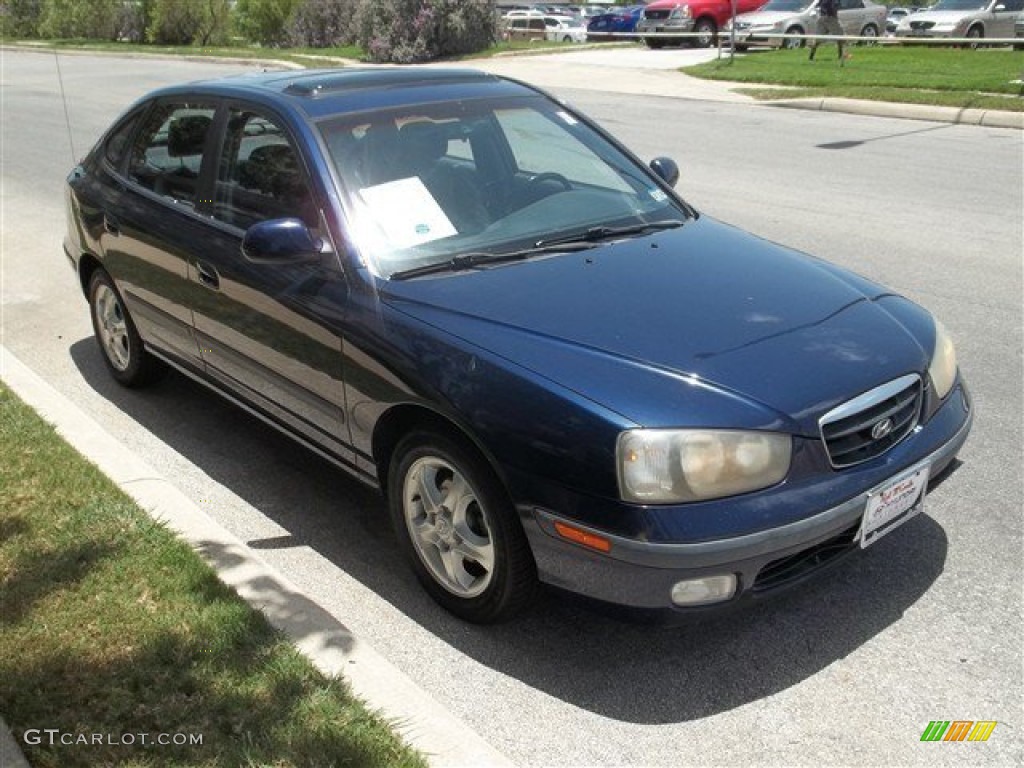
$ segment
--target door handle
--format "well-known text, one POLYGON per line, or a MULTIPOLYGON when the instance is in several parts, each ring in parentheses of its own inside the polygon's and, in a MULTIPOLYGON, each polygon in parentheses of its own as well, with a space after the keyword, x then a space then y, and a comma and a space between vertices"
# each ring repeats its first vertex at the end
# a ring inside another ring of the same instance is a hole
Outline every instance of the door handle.
POLYGON ((215 289, 219 288, 219 276, 214 268, 199 261, 196 261, 195 266, 199 282, 211 288, 215 289))
POLYGON ((103 217, 103 226, 105 231, 114 236, 119 236, 121 232, 119 222, 109 214, 105 213, 103 217))

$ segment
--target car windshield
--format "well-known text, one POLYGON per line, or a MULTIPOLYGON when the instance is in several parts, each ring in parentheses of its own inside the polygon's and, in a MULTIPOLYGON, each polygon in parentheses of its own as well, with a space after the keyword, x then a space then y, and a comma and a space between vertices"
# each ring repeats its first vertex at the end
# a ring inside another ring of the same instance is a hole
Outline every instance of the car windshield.
POLYGON ((938 0, 940 1, 926 10, 939 11, 958 11, 981 10, 986 8, 992 0, 938 0))
POLYGON ((531 249, 543 240, 550 252, 552 240, 592 239, 595 228, 622 229, 685 221, 689 212, 662 189, 647 171, 558 104, 538 96, 516 99, 447 102, 328 119, 318 124, 340 180, 352 234, 371 270, 382 277, 451 261, 471 253, 475 258, 531 249))
POLYGON ((762 6, 759 10, 764 11, 791 12, 801 12, 813 4, 813 0, 810 1, 806 0, 769 0, 769 2, 762 6))

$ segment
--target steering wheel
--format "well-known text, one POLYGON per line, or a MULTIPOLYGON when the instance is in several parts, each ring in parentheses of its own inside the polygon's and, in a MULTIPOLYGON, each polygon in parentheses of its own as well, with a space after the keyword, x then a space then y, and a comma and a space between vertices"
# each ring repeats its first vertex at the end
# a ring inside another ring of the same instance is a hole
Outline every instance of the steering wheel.
POLYGON ((573 189, 573 185, 566 177, 559 173, 555 172, 544 172, 536 175, 529 179, 526 186, 528 190, 533 188, 548 181, 554 181, 561 185, 565 190, 570 191, 573 189))

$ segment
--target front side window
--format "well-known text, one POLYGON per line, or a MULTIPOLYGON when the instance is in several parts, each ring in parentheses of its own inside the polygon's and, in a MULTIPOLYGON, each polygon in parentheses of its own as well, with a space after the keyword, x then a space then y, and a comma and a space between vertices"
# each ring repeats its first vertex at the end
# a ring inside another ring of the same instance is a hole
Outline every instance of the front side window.
POLYGON ((650 173, 556 103, 542 98, 527 97, 522 99, 448 103, 324 121, 319 126, 340 178, 355 238, 374 271, 383 276, 448 260, 465 253, 499 254, 532 246, 538 241, 580 235, 593 227, 642 225, 653 222, 683 221, 689 213, 660 187, 650 173))
POLYGON ((263 219, 298 218, 310 226, 318 226, 316 208, 301 170, 298 156, 284 131, 271 120, 253 111, 234 108, 229 113, 224 147, 218 170, 214 198, 214 217, 244 230, 263 219))
POLYGON ((215 110, 213 106, 185 103, 158 105, 149 115, 134 141, 129 161, 128 175, 131 180, 161 196, 190 207, 196 207, 199 181, 207 137, 213 122, 215 110))

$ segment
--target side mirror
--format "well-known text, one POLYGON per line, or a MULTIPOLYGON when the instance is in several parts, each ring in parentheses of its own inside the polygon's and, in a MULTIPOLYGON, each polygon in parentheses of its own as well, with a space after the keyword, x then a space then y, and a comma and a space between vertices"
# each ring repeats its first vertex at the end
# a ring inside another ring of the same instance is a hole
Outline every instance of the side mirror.
POLYGON ((268 264, 294 264, 313 261, 319 258, 321 244, 319 238, 314 237, 305 223, 296 218, 285 218, 268 220, 256 223, 245 232, 241 246, 242 255, 250 262, 268 264))
POLYGON ((650 161, 650 167, 655 174, 672 187, 675 186, 679 178, 679 169, 675 161, 667 157, 657 157, 650 161))

